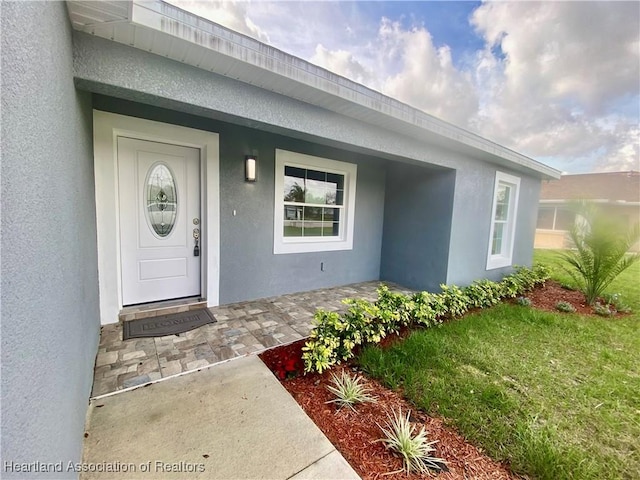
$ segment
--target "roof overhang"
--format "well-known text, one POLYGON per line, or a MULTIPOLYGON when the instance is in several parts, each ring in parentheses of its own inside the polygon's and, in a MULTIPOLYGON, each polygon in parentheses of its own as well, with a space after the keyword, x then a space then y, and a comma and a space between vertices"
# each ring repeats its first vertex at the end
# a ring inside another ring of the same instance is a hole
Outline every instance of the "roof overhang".
POLYGON ((426 142, 465 153, 479 159, 529 172, 543 178, 560 178, 561 172, 519 153, 427 114, 422 111, 258 41, 159 0, 100 1, 68 0, 67 4, 70 18, 74 29, 162 56, 305 102, 336 113, 426 142))

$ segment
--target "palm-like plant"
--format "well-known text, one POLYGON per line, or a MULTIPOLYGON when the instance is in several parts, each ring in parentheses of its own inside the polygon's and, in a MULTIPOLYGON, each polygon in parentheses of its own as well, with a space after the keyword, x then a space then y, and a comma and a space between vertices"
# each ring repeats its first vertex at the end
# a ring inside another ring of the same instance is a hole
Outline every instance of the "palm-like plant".
POLYGON ((591 306, 618 275, 640 259, 640 254, 628 254, 629 250, 640 238, 640 229, 637 223, 632 229, 613 217, 606 215, 592 204, 583 203, 578 206, 579 215, 569 231, 574 248, 561 253, 561 257, 567 264, 564 269, 574 280, 585 295, 587 301, 591 306))

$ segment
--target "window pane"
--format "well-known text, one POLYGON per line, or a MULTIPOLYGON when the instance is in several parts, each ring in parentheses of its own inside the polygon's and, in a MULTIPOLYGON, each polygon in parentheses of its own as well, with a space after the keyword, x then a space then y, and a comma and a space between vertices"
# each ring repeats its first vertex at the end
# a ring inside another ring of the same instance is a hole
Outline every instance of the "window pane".
POLYGON ((327 221, 339 221, 340 219, 340 209, 338 208, 325 208, 323 209, 324 213, 324 220, 327 221))
POLYGON ((344 175, 329 173, 327 173, 327 183, 329 183, 332 188, 343 190, 344 188, 344 175))
POLYGON ((301 168, 283 165, 284 169, 283 198, 284 204, 283 237, 339 237, 341 230, 341 211, 345 201, 345 184, 346 176, 342 174, 324 172, 320 170, 301 168), (324 209, 323 205, 332 206, 324 209))
POLYGON ((339 223, 337 222, 332 223, 328 222, 324 222, 323 231, 323 236, 328 237, 334 236, 335 237, 339 236, 339 223))
POLYGON ((505 224, 496 222, 494 225, 494 229, 492 243, 492 255, 502 254, 502 244, 505 224))
POLYGON ((323 185, 326 181, 326 177, 328 173, 315 170, 311 170, 310 169, 306 170, 306 177, 308 181, 314 181, 318 182, 323 185))
POLYGON ((343 200, 342 199, 343 195, 344 183, 344 176, 337 174, 327 174, 326 193, 326 204, 331 205, 336 205, 334 204, 342 205, 343 200))
POLYGON ((157 235, 161 237, 166 237, 171 233, 176 219, 177 208, 177 202, 176 185, 172 173, 166 165, 162 164, 156 164, 150 171, 147 176, 146 185, 146 205, 147 209, 146 214, 151 226, 157 235))
POLYGON ((557 209, 556 217, 555 230, 569 230, 573 224, 575 220, 575 214, 572 210, 561 208, 557 209))
POLYGON ((322 221, 316 222, 304 222, 303 236, 308 237, 318 237, 322 235, 322 221))
POLYGON ((284 229, 283 233, 284 237, 302 237, 302 222, 296 221, 284 221, 284 229))
POLYGON ((303 220, 303 207, 299 206, 291 205, 284 205, 284 220, 303 220))
POLYGON ((506 221, 508 214, 508 207, 510 191, 510 187, 503 185, 499 185, 497 195, 496 209, 495 220, 506 221))
POLYGON ((309 181, 308 179, 305 195, 305 203, 318 204, 322 205, 325 204, 325 190, 323 182, 309 181))
POLYGON ((540 208, 538 212, 537 228, 542 229, 552 229, 553 225, 554 209, 552 208, 540 208))
POLYGON ((284 191, 284 201, 296 202, 303 203, 305 195, 304 188, 304 184, 305 170, 300 168, 285 166, 284 191))
POLYGON ((304 207, 304 217, 303 217, 305 221, 314 220, 321 221, 322 219, 322 213, 323 209, 320 207, 304 207))

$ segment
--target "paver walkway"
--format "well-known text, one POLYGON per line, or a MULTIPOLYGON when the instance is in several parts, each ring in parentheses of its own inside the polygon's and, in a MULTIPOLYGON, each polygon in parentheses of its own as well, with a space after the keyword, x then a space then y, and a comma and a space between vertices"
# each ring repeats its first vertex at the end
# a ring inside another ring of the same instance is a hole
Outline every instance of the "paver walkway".
MULTIPOLYGON (((343 311, 345 307, 341 300, 349 298, 377 299, 376 289, 381 282, 373 281, 332 288, 311 291, 216 307, 210 309, 217 321, 182 334, 153 338, 122 340, 122 324, 105 325, 102 329, 96 364, 92 396, 95 397, 126 388, 143 384, 184 372, 194 370, 232 358, 259 352, 271 347, 291 342, 308 336, 311 329, 313 316, 318 308, 330 311, 343 311)), ((389 284, 392 289, 407 291, 396 285, 389 284)))

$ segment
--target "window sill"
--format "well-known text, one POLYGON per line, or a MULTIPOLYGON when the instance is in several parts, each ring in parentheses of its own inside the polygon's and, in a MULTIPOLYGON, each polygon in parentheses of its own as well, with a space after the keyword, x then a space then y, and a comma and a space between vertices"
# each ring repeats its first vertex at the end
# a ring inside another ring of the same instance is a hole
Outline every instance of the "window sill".
POLYGON ((491 257, 488 261, 486 266, 486 270, 491 270, 508 267, 512 266, 512 258, 510 257, 494 256, 496 257, 491 257))
POLYGON ((274 244, 274 254, 308 253, 346 250, 350 250, 354 249, 351 241, 337 239, 339 240, 311 241, 292 241, 282 240, 274 244))

